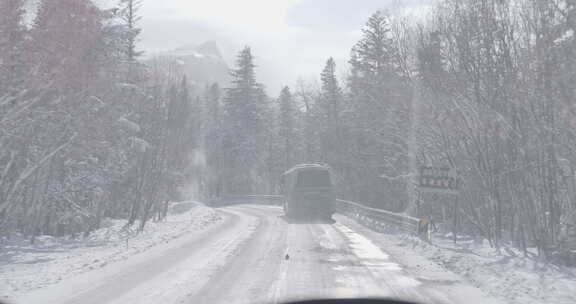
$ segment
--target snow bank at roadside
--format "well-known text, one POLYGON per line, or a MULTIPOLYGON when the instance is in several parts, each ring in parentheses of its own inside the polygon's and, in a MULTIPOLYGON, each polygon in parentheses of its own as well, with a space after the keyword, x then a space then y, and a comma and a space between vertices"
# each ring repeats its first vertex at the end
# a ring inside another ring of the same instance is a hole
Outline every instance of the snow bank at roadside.
POLYGON ((576 303, 576 269, 545 264, 533 258, 523 257, 521 253, 513 249, 509 248, 498 250, 491 248, 487 242, 480 244, 471 239, 460 238, 456 244, 449 235, 443 236, 435 235, 431 244, 416 237, 399 233, 387 232, 377 232, 358 224, 350 218, 340 217, 338 221, 350 226, 366 235, 377 245, 391 255, 392 259, 403 265, 412 276, 424 282, 443 281, 452 284, 456 282, 465 282, 482 290, 485 294, 510 304, 537 304, 548 303, 561 304, 576 303))
POLYGON ((565 267, 560 267, 550 264, 541 262, 534 258, 525 257, 517 250, 510 248, 505 248, 498 250, 489 246, 488 241, 480 244, 471 239, 459 239, 456 244, 450 235, 442 236, 436 235, 431 245, 416 238, 407 236, 401 238, 406 242, 413 242, 415 250, 424 256, 450 270, 468 279, 471 283, 490 294, 500 298, 511 304, 535 304, 548 303, 561 304, 576 303, 576 269, 565 267))
POLYGON ((174 203, 170 208, 169 215, 166 221, 147 223, 145 231, 141 233, 136 232, 137 222, 132 229, 124 230, 125 220, 106 220, 102 228, 94 232, 87 238, 72 239, 68 237, 64 238, 57 238, 45 236, 37 238, 35 244, 21 238, 13 238, 9 240, 3 240, 0 244, 0 298, 9 299, 36 289, 56 283, 66 278, 95 269, 101 268, 118 261, 124 260, 158 245, 163 244, 189 233, 200 232, 221 221, 221 216, 213 209, 196 202, 174 203))

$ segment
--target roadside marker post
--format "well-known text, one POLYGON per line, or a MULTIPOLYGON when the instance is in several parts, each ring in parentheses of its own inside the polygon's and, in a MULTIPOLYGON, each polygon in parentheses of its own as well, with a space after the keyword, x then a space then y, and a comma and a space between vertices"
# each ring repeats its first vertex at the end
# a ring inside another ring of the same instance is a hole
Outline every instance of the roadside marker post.
MULTIPOLYGON (((453 168, 447 167, 421 166, 419 169, 418 184, 417 184, 419 192, 428 192, 444 194, 450 194, 455 195, 453 202, 453 218, 452 229, 454 241, 457 242, 458 218, 459 213, 458 208, 458 197, 461 189, 464 183, 462 179, 457 172, 453 168)), ((428 219, 421 221, 426 221, 426 225, 430 224, 428 219)), ((428 237, 429 241, 431 241, 431 237, 428 237)))

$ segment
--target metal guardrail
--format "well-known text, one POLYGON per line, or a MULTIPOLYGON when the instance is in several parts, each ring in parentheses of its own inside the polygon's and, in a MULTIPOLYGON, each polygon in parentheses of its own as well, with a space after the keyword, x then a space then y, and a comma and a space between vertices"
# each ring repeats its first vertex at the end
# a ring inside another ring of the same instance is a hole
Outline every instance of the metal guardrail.
MULTIPOLYGON (((354 202, 342 200, 336 200, 337 204, 337 212, 357 220, 363 224, 375 228, 393 227, 405 232, 417 235, 425 240, 429 240, 429 223, 426 219, 421 219, 403 214, 369 207, 354 202)), ((214 201, 211 205, 216 206, 220 206, 233 204, 254 203, 281 205, 283 201, 283 196, 279 195, 228 195, 214 201)))
POLYGON ((283 195, 228 195, 217 199, 210 201, 210 206, 220 206, 240 204, 250 203, 255 204, 253 203, 265 204, 278 205, 282 205, 283 199, 283 195))
POLYGON ((428 230, 429 222, 426 220, 399 213, 395 213, 390 211, 368 207, 354 202, 342 200, 337 200, 337 211, 340 213, 356 219, 368 226, 372 226, 376 228, 382 228, 388 226, 393 227, 402 231, 420 236, 425 239, 429 239, 428 230))

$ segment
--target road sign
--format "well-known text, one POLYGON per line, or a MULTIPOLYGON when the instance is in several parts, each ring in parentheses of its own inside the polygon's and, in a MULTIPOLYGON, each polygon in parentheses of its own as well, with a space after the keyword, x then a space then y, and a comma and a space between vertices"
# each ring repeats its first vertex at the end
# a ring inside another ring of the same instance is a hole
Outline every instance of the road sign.
POLYGON ((458 193, 462 186, 463 182, 462 180, 454 170, 448 167, 438 167, 424 166, 420 168, 420 174, 418 180, 418 185, 421 190, 428 191, 446 193, 458 193))

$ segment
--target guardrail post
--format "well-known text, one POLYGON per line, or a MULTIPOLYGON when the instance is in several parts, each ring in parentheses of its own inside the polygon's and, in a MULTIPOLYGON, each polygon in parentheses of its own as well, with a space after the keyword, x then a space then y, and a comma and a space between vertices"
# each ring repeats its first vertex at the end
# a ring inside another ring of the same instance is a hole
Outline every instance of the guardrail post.
POLYGON ((420 238, 429 242, 430 240, 430 231, 429 227, 430 225, 430 221, 427 219, 420 219, 420 220, 418 223, 418 235, 420 238))

